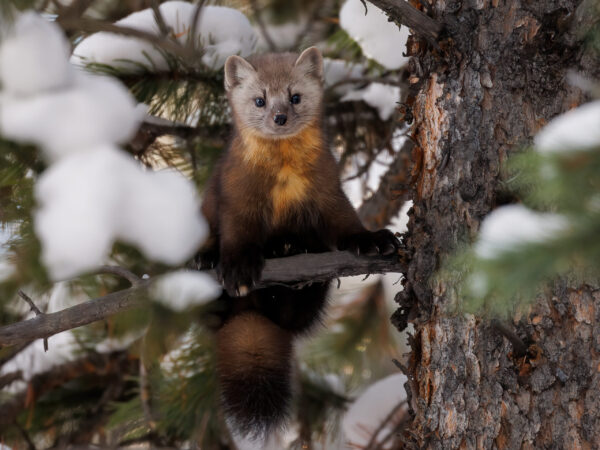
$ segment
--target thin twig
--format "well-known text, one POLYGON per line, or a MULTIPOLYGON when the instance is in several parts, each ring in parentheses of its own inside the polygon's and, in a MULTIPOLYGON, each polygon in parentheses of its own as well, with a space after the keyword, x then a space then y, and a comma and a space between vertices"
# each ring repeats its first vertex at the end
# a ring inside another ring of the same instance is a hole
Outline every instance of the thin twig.
POLYGON ((278 51, 278 48, 272 39, 270 35, 267 30, 266 25, 262 19, 260 12, 260 8, 258 8, 256 0, 250 0, 251 5, 253 10, 255 19, 263 36, 269 47, 271 51, 276 52, 278 51))
POLYGON ((27 445, 28 450, 36 450, 36 447, 26 430, 19 424, 17 420, 16 419, 13 423, 13 424, 19 431, 21 435, 25 441, 27 445))
MULTIPOLYGON (((18 291, 19 296, 27 302, 31 309, 36 315, 36 317, 44 314, 35 304, 30 297, 25 294, 22 290, 18 291)), ((46 336, 43 340, 44 352, 48 351, 48 340, 46 336)))
POLYGON ((402 400, 390 411, 372 434, 370 439, 366 446, 365 445, 365 450, 371 450, 378 447, 377 436, 394 417, 401 407, 402 408, 407 402, 406 400, 402 400))
POLYGON ((141 282, 141 278, 136 275, 132 272, 122 267, 118 266, 103 265, 98 268, 95 272, 99 274, 109 274, 118 276, 127 280, 132 286, 136 286, 141 282))
POLYGON ((358 77, 356 78, 347 78, 339 81, 333 84, 327 88, 327 91, 330 92, 342 85, 349 84, 362 84, 366 85, 372 83, 378 83, 385 84, 393 86, 399 86, 401 85, 398 81, 383 77, 358 77))
POLYGON ((301 43, 303 38, 307 37, 311 32, 315 24, 319 19, 319 17, 321 10, 329 8, 327 4, 325 5, 321 2, 315 2, 310 13, 307 16, 307 21, 304 27, 298 35, 292 47, 295 51, 299 47, 301 43))
POLYGON ((34 303, 31 298, 27 295, 21 290, 18 291, 19 296, 27 302, 33 312, 37 315, 42 315, 43 313, 34 303))
POLYGON ((162 36, 166 38, 171 38, 171 34, 172 30, 166 23, 163 16, 159 6, 159 2, 156 0, 151 0, 151 7, 153 11, 155 21, 157 25, 162 36))
POLYGON ((207 0, 200 0, 196 6, 192 19, 192 23, 189 38, 187 42, 187 46, 191 46, 197 51, 195 52, 201 53, 201 49, 196 46, 197 42, 197 28, 200 18, 203 7, 207 0))

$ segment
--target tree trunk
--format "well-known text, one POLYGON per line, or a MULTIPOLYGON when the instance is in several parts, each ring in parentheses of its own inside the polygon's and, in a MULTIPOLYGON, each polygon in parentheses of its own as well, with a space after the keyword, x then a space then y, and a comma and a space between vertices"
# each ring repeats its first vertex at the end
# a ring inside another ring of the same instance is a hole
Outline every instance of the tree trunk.
POLYGON ((454 448, 593 448, 600 444, 600 290, 590 286, 572 286, 560 280, 531 306, 529 313, 508 325, 529 347, 524 357, 486 319, 448 313, 450 280, 433 284, 430 280, 442 261, 460 242, 473 239, 485 214, 508 199, 501 193, 499 171, 507 155, 525 145, 550 118, 585 101, 583 92, 567 83, 566 74, 570 69, 598 79, 598 63, 587 55, 574 30, 585 16, 577 0, 500 0, 436 1, 428 15, 447 27, 436 48, 421 41, 411 43, 410 99, 414 120, 412 131, 416 144, 413 153, 413 201, 406 243, 412 257, 406 274, 405 289, 396 297, 401 306, 392 319, 400 330, 410 321, 414 326, 408 388, 413 419, 407 430, 408 447, 445 449, 454 448))

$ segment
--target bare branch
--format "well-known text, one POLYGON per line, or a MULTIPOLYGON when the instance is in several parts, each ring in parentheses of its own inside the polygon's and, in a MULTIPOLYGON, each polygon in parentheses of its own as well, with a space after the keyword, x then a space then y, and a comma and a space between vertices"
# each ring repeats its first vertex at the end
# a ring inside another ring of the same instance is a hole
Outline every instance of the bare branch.
POLYGON ((122 267, 118 266, 114 266, 104 265, 99 268, 95 273, 102 274, 109 274, 118 276, 125 279, 130 282, 131 286, 136 286, 141 282, 141 278, 136 275, 132 272, 122 267))
MULTIPOLYGON (((311 282, 325 281, 344 276, 394 272, 403 273, 406 266, 403 253, 390 257, 377 257, 355 256, 348 252, 337 251, 318 254, 304 254, 283 258, 267 260, 262 275, 262 280, 255 288, 284 284, 293 287, 299 287, 311 282)), ((99 298, 85 302, 55 313, 41 315, 29 320, 0 327, 0 346, 19 345, 40 338, 46 338, 60 332, 72 329, 104 319, 119 312, 143 306, 147 300, 147 289, 153 280, 141 280, 137 285, 131 288, 115 292, 99 298)), ((215 271, 209 271, 213 276, 215 271)))
POLYGON ((357 78, 349 78, 343 79, 333 84, 327 88, 327 93, 332 92, 338 87, 342 85, 349 84, 360 84, 364 86, 363 87, 371 83, 379 83, 394 86, 399 86, 402 84, 397 80, 392 79, 385 77, 359 77, 357 78))
POLYGON ((144 298, 141 294, 150 282, 143 280, 137 287, 115 292, 100 298, 82 303, 58 312, 40 315, 28 320, 0 327, 0 346, 10 346, 30 342, 36 339, 48 337, 63 331, 75 328, 104 319, 118 312, 127 310, 144 304, 144 298))
POLYGON ((252 0, 250 1, 253 10, 255 19, 263 36, 269 47, 271 51, 275 52, 279 51, 277 46, 272 39, 268 31, 260 13, 260 9, 257 4, 256 0, 252 0))
POLYGON ((430 17, 412 6, 406 0, 369 0, 376 6, 383 10, 393 20, 410 28, 416 33, 425 38, 432 43, 436 42, 442 30, 443 26, 430 17))
POLYGON ((362 222, 368 229, 378 229, 387 226, 403 205, 405 199, 402 193, 408 189, 410 173, 409 165, 410 165, 411 152, 414 145, 412 141, 407 139, 395 156, 394 160, 389 167, 387 171, 382 177, 377 191, 361 204, 357 212, 362 222))
POLYGON ((194 48, 198 51, 196 47, 197 39, 196 40, 197 34, 197 28, 203 7, 207 0, 200 0, 196 6, 192 19, 192 22, 190 34, 190 38, 187 42, 188 46, 192 46, 194 48))
POLYGON ((154 18, 156 23, 159 28, 160 32, 163 37, 168 38, 171 36, 171 28, 167 25, 161 12, 159 6, 159 2, 156 0, 151 0, 151 7, 153 11, 154 18))

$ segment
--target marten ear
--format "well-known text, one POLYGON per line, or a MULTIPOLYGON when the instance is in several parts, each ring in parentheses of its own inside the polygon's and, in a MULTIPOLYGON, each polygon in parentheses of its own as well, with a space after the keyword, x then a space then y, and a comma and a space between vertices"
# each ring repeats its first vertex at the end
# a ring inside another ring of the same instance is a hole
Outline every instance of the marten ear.
POLYGON ((257 72, 255 68, 246 60, 236 55, 232 55, 227 58, 224 68, 225 88, 228 91, 241 83, 246 78, 257 72))
POLYGON ((313 76, 321 81, 323 77, 323 59, 321 54, 319 50, 315 47, 310 47, 302 52, 302 53, 298 58, 295 63, 295 68, 303 72, 303 74, 313 76))

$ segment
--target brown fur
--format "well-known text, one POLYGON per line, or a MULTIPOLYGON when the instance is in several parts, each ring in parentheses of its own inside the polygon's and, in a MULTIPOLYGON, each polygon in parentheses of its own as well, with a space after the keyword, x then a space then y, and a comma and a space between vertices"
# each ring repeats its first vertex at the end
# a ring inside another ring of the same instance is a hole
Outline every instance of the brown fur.
POLYGON ((202 209, 210 224, 211 236, 204 249, 205 266, 218 261, 218 269, 227 293, 222 296, 222 327, 217 333, 217 353, 219 377, 225 411, 236 429, 245 434, 261 435, 281 423, 289 407, 291 393, 290 376, 292 336, 305 332, 318 322, 325 303, 328 283, 320 283, 298 290, 278 286, 253 291, 240 298, 260 277, 265 257, 305 252, 322 252, 338 248, 363 253, 388 253, 396 248, 397 242, 389 231, 368 232, 362 225, 341 187, 336 163, 325 143, 321 121, 322 97, 322 57, 314 47, 299 56, 291 54, 270 54, 247 61, 235 56, 228 59, 225 68, 225 82, 233 112, 235 128, 229 148, 218 165, 208 186, 202 209), (273 121, 275 114, 286 114, 288 120, 283 126, 273 121), (293 105, 290 100, 293 93, 301 96, 301 102, 293 105), (265 98, 265 106, 257 107, 255 97, 265 98))

